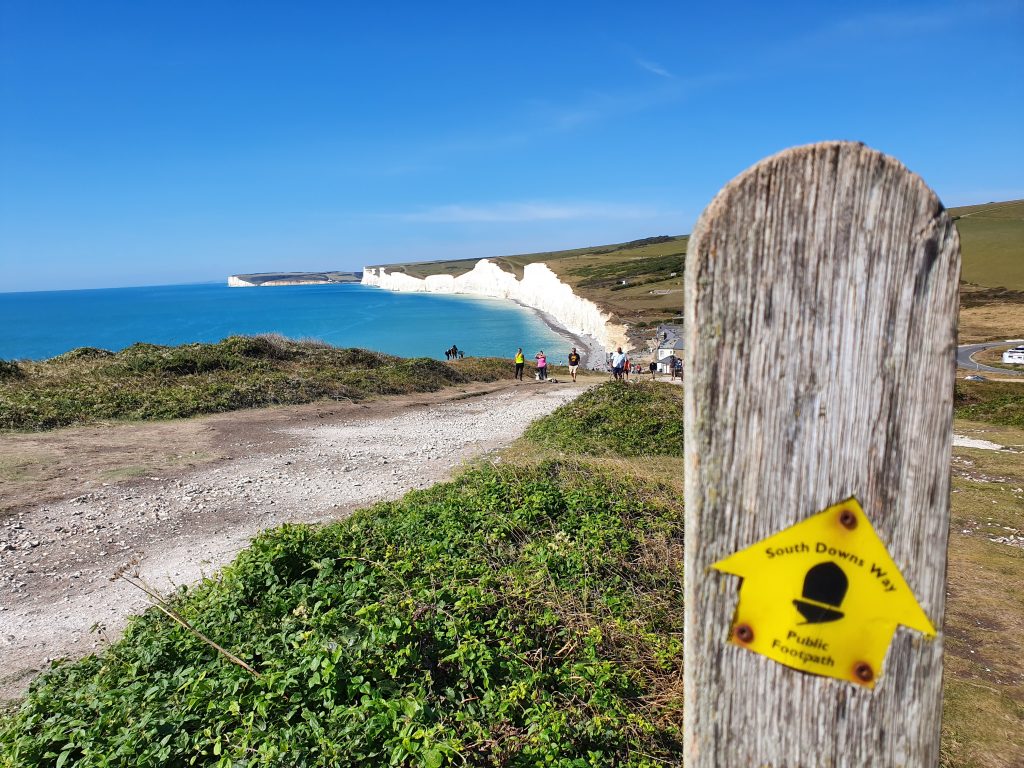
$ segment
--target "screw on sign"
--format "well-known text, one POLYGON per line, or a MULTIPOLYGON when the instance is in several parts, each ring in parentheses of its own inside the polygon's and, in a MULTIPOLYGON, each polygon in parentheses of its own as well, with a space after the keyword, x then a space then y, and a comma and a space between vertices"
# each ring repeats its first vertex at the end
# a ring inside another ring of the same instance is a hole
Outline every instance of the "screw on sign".
POLYGON ((689 242, 685 285, 686 575, 685 763, 693 768, 764 766, 937 766, 941 706, 942 638, 949 503, 949 469, 960 249, 954 227, 934 193, 898 162, 858 143, 832 142, 793 149, 762 161, 729 183, 705 210, 689 242))

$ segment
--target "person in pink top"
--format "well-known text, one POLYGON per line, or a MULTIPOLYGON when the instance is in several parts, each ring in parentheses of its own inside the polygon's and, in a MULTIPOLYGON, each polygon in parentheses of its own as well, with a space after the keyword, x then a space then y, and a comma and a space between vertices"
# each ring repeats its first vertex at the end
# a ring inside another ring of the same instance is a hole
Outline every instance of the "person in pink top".
POLYGON ((538 379, 542 381, 547 380, 546 368, 547 370, 547 364, 546 357, 542 349, 535 357, 537 361, 536 368, 537 366, 538 379))

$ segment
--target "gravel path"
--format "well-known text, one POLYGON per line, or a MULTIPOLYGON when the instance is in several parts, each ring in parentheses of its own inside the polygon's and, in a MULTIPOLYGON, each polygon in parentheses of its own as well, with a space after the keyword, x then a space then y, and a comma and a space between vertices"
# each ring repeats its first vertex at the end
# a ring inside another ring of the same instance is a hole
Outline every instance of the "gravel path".
POLYGON ((109 580, 116 569, 136 559, 142 579, 161 590, 196 581, 227 563, 260 531, 287 522, 319 522, 337 519, 375 501, 398 498, 411 489, 427 487, 450 476, 463 462, 509 444, 533 420, 575 397, 589 385, 529 383, 482 395, 375 416, 376 403, 359 416, 316 426, 281 425, 268 440, 283 447, 261 452, 259 435, 250 435, 234 451, 246 455, 172 478, 148 477, 130 483, 96 489, 70 499, 28 507, 0 522, 0 701, 20 696, 36 673, 52 659, 85 655, 120 633, 128 616, 146 608, 148 598, 121 580, 109 580))

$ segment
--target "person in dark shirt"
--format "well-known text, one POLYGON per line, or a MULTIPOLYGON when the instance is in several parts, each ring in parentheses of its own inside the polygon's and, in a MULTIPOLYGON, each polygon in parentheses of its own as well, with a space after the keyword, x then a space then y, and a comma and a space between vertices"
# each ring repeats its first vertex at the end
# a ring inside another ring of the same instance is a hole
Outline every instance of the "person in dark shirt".
POLYGON ((571 352, 568 356, 568 360, 569 372, 574 383, 577 379, 577 372, 581 357, 574 346, 571 352))

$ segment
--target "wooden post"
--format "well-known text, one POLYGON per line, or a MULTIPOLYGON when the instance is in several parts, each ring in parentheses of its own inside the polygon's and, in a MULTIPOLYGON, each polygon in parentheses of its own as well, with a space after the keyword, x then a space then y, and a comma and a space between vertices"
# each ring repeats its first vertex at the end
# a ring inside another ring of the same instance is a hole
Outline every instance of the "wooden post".
POLYGON ((897 161, 857 143, 829 142, 788 150, 762 161, 729 183, 705 210, 692 235, 686 260, 685 311, 686 612, 685 685, 686 765, 695 768, 822 766, 934 766, 938 764, 942 685, 942 640, 949 505, 951 431, 960 261, 957 233, 934 192, 897 161), (902 627, 895 632, 875 688, 798 671, 739 646, 730 630, 737 608, 739 577, 710 569, 712 564, 854 496, 938 634, 934 639, 902 627))

